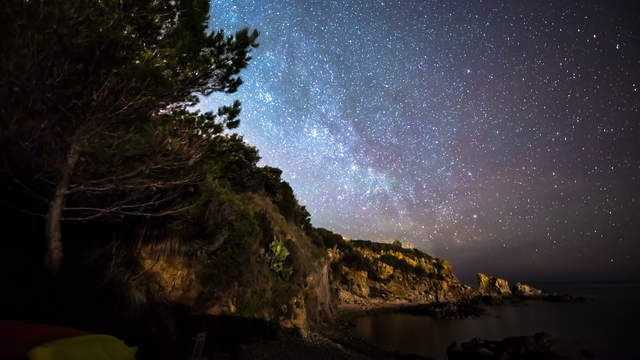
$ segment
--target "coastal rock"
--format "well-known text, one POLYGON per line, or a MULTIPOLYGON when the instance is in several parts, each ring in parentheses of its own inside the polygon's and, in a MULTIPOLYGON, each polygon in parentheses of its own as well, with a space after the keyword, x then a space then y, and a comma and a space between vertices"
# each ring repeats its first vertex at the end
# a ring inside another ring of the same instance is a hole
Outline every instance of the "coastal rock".
POLYGON ((342 305, 357 305, 362 308, 373 308, 383 306, 432 303, 458 301, 472 297, 474 291, 460 282, 454 275, 450 265, 446 260, 435 258, 418 250, 387 243, 377 243, 361 240, 353 240, 349 241, 337 240, 332 248, 328 249, 333 269, 334 291, 338 296, 338 302, 342 305))
POLYGON ((511 287, 511 291, 514 296, 521 297, 539 297, 543 295, 542 291, 531 286, 517 282, 516 284, 511 287))
POLYGON ((499 278, 486 275, 482 273, 477 273, 478 288, 478 292, 484 296, 499 297, 512 296, 512 293, 506 280, 499 278))
POLYGON ((352 293, 358 296, 363 297, 369 297, 370 289, 367 282, 368 278, 368 274, 367 271, 350 271, 352 272, 347 272, 347 276, 346 276, 349 281, 349 287, 352 293))

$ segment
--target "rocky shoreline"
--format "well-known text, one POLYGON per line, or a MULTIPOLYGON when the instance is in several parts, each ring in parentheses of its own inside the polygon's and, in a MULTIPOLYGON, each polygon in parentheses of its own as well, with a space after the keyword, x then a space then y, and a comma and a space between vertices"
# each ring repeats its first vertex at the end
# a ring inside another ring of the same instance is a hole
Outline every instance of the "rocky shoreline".
MULTIPOLYGON (((373 359, 430 359, 421 355, 399 353, 382 349, 354 335, 355 321, 360 317, 386 313, 400 312, 443 319, 463 319, 484 315, 486 307, 529 300, 575 302, 584 300, 584 298, 561 294, 544 292, 523 284, 517 284, 510 288, 509 295, 505 291, 504 282, 497 279, 479 283, 477 296, 456 301, 423 303, 419 304, 404 302, 373 302, 365 304, 343 304, 339 306, 336 315, 332 320, 319 325, 303 337, 294 330, 278 329, 270 336, 260 336, 242 339, 225 344, 216 344, 215 351, 206 354, 217 359, 301 359, 341 359, 350 360, 373 359), (497 288, 502 288, 503 294, 497 295, 497 288)), ((566 358, 554 353, 552 336, 544 333, 539 333, 531 336, 511 337, 498 341, 475 338, 465 342, 451 344, 447 350, 449 360, 494 359, 498 360, 523 359, 558 360, 566 358)))
MULTIPOLYGON (((473 295, 457 301, 433 302, 417 304, 400 301, 387 303, 377 302, 354 304, 345 304, 340 307, 334 321, 329 325, 324 326, 320 332, 321 336, 340 346, 344 351, 351 351, 369 358, 402 359, 427 359, 426 357, 410 354, 402 354, 385 351, 352 335, 356 318, 378 314, 399 312, 442 319, 463 319, 481 316, 486 312, 486 306, 496 306, 527 301, 582 302, 588 300, 583 297, 557 293, 548 293, 525 284, 517 283, 510 287, 506 280, 478 273, 478 288, 473 295)), ((448 359, 455 360, 494 359, 498 360, 523 359, 558 360, 566 358, 554 352, 551 335, 544 333, 538 333, 531 336, 510 337, 499 341, 475 338, 461 343, 453 342, 447 350, 448 359)))
POLYGON ((343 304, 339 306, 336 322, 350 321, 358 317, 382 313, 399 312, 449 319, 462 319, 479 316, 486 313, 482 306, 491 306, 535 300, 536 301, 565 302, 583 302, 588 300, 584 297, 554 292, 547 292, 519 282, 510 287, 507 280, 478 273, 478 290, 472 289, 468 296, 462 297, 458 300, 413 303, 406 301, 394 301, 386 302, 378 301, 360 302, 356 304, 343 304))

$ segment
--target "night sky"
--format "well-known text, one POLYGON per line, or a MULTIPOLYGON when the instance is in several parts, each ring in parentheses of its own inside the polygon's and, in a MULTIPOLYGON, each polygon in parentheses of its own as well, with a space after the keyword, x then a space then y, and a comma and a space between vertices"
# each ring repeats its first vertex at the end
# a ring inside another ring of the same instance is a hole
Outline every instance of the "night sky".
POLYGON ((208 111, 237 98, 244 104, 239 133, 260 150, 263 165, 279 167, 300 201, 312 213, 312 223, 352 238, 386 241, 397 239, 452 262, 461 279, 470 283, 477 270, 516 280, 640 280, 640 9, 633 2, 579 1, 273 0, 212 0, 212 27, 234 31, 246 25, 261 31, 260 46, 254 53, 254 59, 242 76, 246 82, 236 94, 206 98, 200 106, 208 111))

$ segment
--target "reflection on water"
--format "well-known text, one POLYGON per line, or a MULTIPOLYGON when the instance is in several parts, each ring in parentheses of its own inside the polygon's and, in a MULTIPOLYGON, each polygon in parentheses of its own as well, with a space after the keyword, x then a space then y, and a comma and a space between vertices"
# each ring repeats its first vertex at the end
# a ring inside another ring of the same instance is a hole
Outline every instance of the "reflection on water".
POLYGON ((640 349, 634 347, 634 343, 640 334, 640 287, 636 285, 620 285, 614 286, 606 285, 573 286, 565 292, 588 296, 594 300, 584 303, 556 303, 535 301, 491 307, 487 307, 487 314, 477 318, 460 320, 434 319, 429 317, 398 313, 381 314, 363 317, 356 320, 355 334, 360 337, 383 348, 404 353, 420 354, 438 359, 446 359, 446 347, 454 341, 465 341, 475 337, 479 337, 496 340, 510 336, 529 335, 542 331, 550 333, 557 342, 558 351, 577 358, 581 350, 588 349, 599 359, 640 359, 640 349))

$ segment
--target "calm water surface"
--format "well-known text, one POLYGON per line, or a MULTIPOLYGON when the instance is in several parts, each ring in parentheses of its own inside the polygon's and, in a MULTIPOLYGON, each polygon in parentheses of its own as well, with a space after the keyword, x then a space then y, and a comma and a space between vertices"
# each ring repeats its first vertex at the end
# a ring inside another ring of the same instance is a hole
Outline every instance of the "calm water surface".
POLYGON ((581 350, 588 349, 595 359, 640 359, 640 284, 537 284, 540 288, 550 291, 557 291, 590 297, 590 301, 583 303, 557 303, 538 301, 529 301, 523 303, 488 307, 485 315, 473 319, 449 320, 399 313, 382 314, 362 317, 356 320, 355 334, 371 343, 389 350, 410 354, 417 354, 438 359, 446 359, 446 347, 455 341, 466 341, 474 337, 498 340, 509 336, 532 335, 543 330, 553 336, 558 352, 573 359, 580 359, 581 350))

